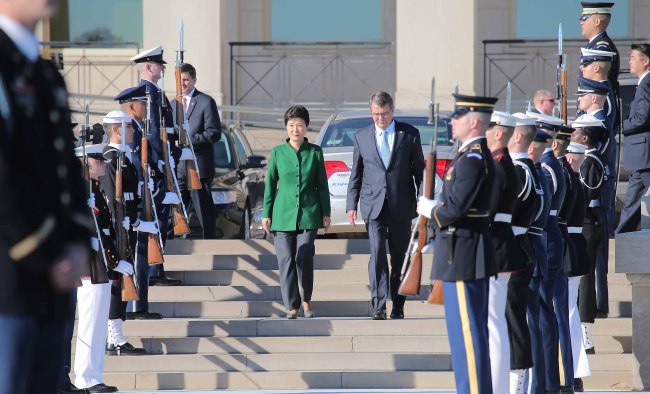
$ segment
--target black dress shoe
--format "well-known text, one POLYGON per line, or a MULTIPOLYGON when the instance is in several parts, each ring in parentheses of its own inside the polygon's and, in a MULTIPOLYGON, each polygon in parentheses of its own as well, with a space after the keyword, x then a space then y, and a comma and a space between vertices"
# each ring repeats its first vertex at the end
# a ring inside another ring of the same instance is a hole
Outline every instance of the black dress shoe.
POLYGON ((163 317, 160 313, 150 312, 126 312, 126 320, 155 320, 162 319, 163 317))
POLYGON ((379 311, 381 312, 376 312, 372 317, 371 319, 374 320, 385 320, 386 318, 386 311, 379 311))
POLYGON ((105 355, 114 355, 118 356, 123 355, 143 355, 148 353, 142 348, 137 348, 130 344, 127 342, 121 345, 107 344, 105 355))
POLYGON ((584 392, 584 387, 583 382, 581 378, 575 378, 574 381, 574 392, 584 392))
POLYGON ((91 393, 113 393, 118 391, 117 387, 113 386, 109 386, 103 383, 102 383, 95 385, 88 388, 86 389, 91 393))
POLYGON ((393 319, 404 319, 404 314, 403 310, 395 310, 395 309, 391 311, 390 318, 393 319))
POLYGON ((609 318, 608 317, 608 312, 606 312, 601 310, 597 310, 595 317, 601 319, 609 318))
POLYGON ((593 347, 585 349, 586 354, 591 354, 591 355, 595 354, 595 347, 593 347))
POLYGON ((566 394, 571 394, 575 392, 573 387, 565 386, 561 386, 561 393, 566 394))
POLYGON ((86 389, 82 389, 78 388, 71 383, 70 382, 61 388, 57 391, 57 394, 88 394, 91 392, 86 389))
POLYGON ((167 277, 152 277, 150 278, 149 279, 149 285, 152 286, 177 286, 182 284, 182 281, 180 280, 167 277))

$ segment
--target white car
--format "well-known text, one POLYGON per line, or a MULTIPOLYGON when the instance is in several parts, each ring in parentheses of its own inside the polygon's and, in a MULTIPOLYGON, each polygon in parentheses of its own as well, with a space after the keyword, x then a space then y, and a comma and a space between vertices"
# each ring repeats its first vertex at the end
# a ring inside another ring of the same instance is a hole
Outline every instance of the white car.
MULTIPOLYGON (((349 224, 346 213, 346 205, 347 191, 353 157, 353 135, 360 129, 373 123, 369 110, 341 111, 330 116, 323 126, 315 143, 323 148, 331 205, 331 226, 328 233, 339 233, 362 232, 366 231, 362 216, 358 214, 356 227, 349 224)), ((438 125, 436 176, 436 194, 442 185, 442 177, 449 162, 453 159, 451 135, 451 127, 449 123, 449 113, 441 114, 438 125)), ((429 145, 434 133, 434 125, 428 123, 429 113, 425 110, 402 110, 396 109, 394 115, 395 119, 412 125, 420 131, 424 157, 427 161, 429 154, 429 145)))

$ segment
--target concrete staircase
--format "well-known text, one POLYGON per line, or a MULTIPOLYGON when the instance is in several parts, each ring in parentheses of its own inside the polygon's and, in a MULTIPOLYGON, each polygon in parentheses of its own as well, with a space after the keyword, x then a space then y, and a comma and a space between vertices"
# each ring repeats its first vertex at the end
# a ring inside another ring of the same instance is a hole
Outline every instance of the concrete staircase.
MULTIPOLYGON (((148 356, 106 356, 105 383, 116 385, 123 390, 190 389, 274 389, 335 388, 362 389, 385 388, 454 388, 454 382, 442 306, 426 305, 424 285, 420 297, 407 300, 405 320, 370 321, 371 308, 367 283, 368 240, 322 240, 316 241, 315 281, 313 303, 317 317, 312 319, 285 320, 273 245, 266 241, 170 241, 167 246, 165 268, 169 275, 183 280, 183 287, 150 287, 151 310, 160 312, 166 317, 161 321, 126 321, 125 333, 130 342, 147 350, 148 356)), ((587 389, 631 389, 631 290, 624 275, 613 274, 613 242, 610 275, 610 318, 597 321, 594 327, 597 354, 589 357, 593 376, 583 380, 587 389)), ((427 284, 431 262, 429 256, 424 263, 423 284, 427 284)))

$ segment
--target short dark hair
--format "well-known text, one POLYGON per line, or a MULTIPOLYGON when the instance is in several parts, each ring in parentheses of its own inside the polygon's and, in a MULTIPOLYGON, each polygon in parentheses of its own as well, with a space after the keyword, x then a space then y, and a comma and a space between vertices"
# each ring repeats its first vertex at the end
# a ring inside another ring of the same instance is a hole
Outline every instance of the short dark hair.
POLYGON ((590 126, 581 128, 581 132, 587 139, 586 144, 589 148, 593 148, 597 143, 606 141, 608 137, 608 132, 605 127, 597 126, 590 126))
POLYGON ((391 95, 383 91, 378 91, 371 96, 370 100, 369 105, 375 104, 381 107, 389 106, 392 110, 394 108, 393 97, 392 99, 391 95))
POLYGON ((300 105, 293 105, 287 109, 284 115, 284 125, 286 126, 289 120, 299 118, 303 120, 308 127, 309 123, 309 112, 304 106, 300 105))
POLYGON ((192 79, 196 79, 196 71, 195 67, 188 63, 182 63, 180 67, 181 73, 189 73, 189 74, 192 79))
POLYGON ((650 44, 646 43, 640 43, 638 44, 632 44, 631 46, 631 50, 637 50, 648 58, 650 59, 650 44))

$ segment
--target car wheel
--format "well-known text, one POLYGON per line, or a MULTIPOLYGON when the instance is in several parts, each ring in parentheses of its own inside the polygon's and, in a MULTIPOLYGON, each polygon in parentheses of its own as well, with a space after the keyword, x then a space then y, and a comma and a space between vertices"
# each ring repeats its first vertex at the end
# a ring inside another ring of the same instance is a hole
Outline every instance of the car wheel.
POLYGON ((243 219, 240 232, 240 238, 246 240, 251 239, 250 216, 251 216, 249 207, 247 205, 243 213, 243 219))

